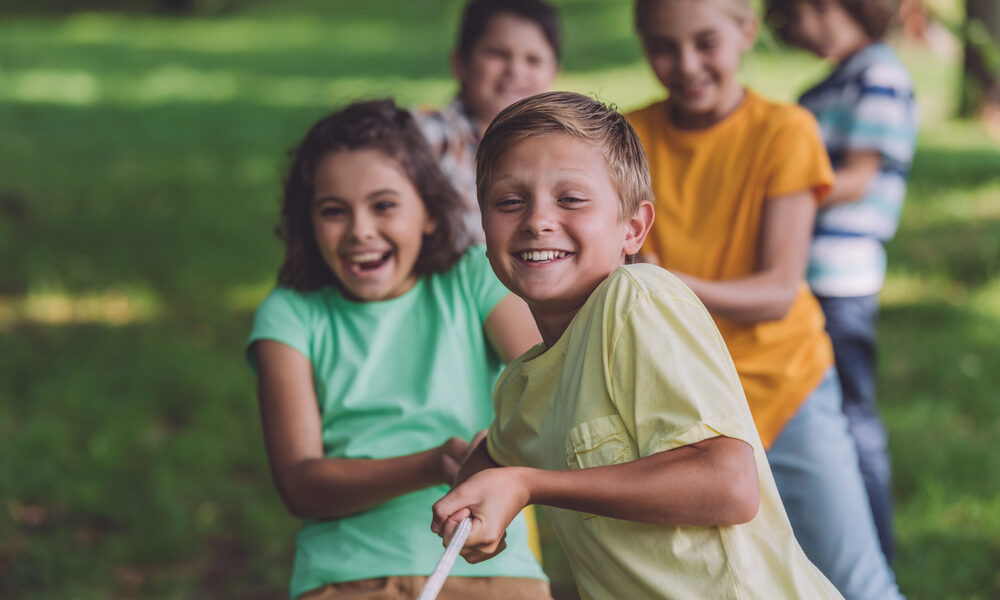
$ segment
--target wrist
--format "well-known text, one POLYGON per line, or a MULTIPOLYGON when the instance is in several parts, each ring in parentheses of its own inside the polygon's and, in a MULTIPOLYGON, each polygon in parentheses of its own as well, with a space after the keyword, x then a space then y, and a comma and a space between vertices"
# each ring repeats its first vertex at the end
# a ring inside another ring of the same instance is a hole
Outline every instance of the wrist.
POLYGON ((523 506, 527 506, 531 504, 542 504, 545 496, 544 487, 546 476, 552 473, 544 470, 525 467, 509 467, 505 469, 511 471, 515 482, 516 488, 519 492, 523 506))
POLYGON ((435 447, 419 453, 421 467, 420 470, 422 487, 429 487, 446 483, 442 467, 441 448, 435 447))

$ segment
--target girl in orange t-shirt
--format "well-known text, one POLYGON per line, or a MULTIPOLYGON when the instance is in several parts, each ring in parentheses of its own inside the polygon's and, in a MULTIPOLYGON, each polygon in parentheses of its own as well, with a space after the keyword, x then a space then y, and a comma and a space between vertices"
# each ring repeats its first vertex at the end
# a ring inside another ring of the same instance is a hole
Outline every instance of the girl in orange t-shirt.
POLYGON ((814 119, 805 109, 770 101, 741 86, 736 77, 742 55, 753 46, 758 25, 747 0, 637 0, 635 22, 651 67, 669 94, 669 98, 628 115, 648 154, 657 214, 643 256, 671 270, 696 293, 714 317, 733 357, 793 530, 806 553, 848 600, 865 598, 892 599, 900 598, 891 569, 880 550, 853 443, 840 407, 841 396, 821 310, 803 279, 816 206, 833 184, 833 173, 814 119))

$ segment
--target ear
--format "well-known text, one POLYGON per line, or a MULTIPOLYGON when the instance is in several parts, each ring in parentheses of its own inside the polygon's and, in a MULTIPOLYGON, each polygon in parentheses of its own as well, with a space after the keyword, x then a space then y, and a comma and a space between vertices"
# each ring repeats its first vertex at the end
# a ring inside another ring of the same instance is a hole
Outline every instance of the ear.
POLYGON ((438 225, 438 219, 428 216, 425 221, 422 232, 425 235, 430 235, 434 233, 437 229, 438 225))
POLYGON ((751 50, 756 42, 759 25, 757 19, 751 18, 740 24, 742 38, 740 47, 742 52, 747 52, 751 50))
POLYGON ((654 208, 651 200, 643 200, 640 204, 634 215, 626 221, 626 233, 623 248, 626 255, 633 255, 638 253, 642 247, 645 239, 651 228, 654 218, 654 208))

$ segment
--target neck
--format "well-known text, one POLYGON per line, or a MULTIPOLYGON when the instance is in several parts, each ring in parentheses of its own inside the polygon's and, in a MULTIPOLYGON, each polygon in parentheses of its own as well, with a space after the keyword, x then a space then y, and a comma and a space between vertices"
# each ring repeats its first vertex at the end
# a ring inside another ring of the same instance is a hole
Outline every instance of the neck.
POLYGON ((746 95, 745 89, 739 85, 734 85, 724 96, 718 105, 712 109, 703 113, 686 113, 681 111, 677 105, 671 105, 670 117, 673 123, 678 129, 689 130, 705 129, 722 121, 738 108, 746 95))
POLYGON ((540 308, 536 306, 529 306, 546 348, 551 348, 559 339, 568 327, 583 304, 570 308, 570 310, 558 309, 553 310, 540 308))
POLYGON ((488 118, 476 112, 470 103, 465 99, 464 92, 460 91, 459 96, 461 99, 464 112, 471 122, 473 130, 477 138, 481 140, 485 132, 495 115, 488 116, 488 118))
POLYGON ((835 63, 841 63, 859 51, 874 43, 877 41, 864 36, 856 41, 852 44, 844 48, 835 59, 835 63))

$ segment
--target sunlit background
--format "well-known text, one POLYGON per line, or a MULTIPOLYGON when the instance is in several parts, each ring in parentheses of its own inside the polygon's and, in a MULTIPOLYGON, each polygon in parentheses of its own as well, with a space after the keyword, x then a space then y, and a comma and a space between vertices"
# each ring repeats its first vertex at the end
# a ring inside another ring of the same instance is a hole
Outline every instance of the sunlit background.
MULTIPOLYGON (((267 473, 252 379, 242 348, 253 310, 272 285, 282 250, 272 233, 286 153, 318 116, 351 99, 392 95, 405 105, 442 105, 456 92, 447 67, 461 0, 320 1, 230 0, 183 2, 180 13, 162 12, 171 2, 94 2, 101 10, 80 11, 78 2, 46 0, 23 6, 0 1, 0 598, 285 598, 297 522, 284 511, 267 473)), ((932 26, 920 36, 894 40, 915 77, 924 122, 900 232, 891 245, 880 327, 879 386, 895 464, 899 581, 910 600, 1000 598, 1000 211, 1000 143, 980 121, 956 119, 962 73, 962 3, 957 0, 928 1, 932 26)), ((561 0, 566 57, 557 87, 592 94, 628 111, 663 95, 644 65, 631 26, 630 3, 619 0, 561 0)), ((780 48, 765 31, 741 72, 747 85, 790 102, 829 67, 803 54, 780 48)), ((574 598, 573 586, 552 535, 546 530, 545 560, 559 598, 574 598)))

